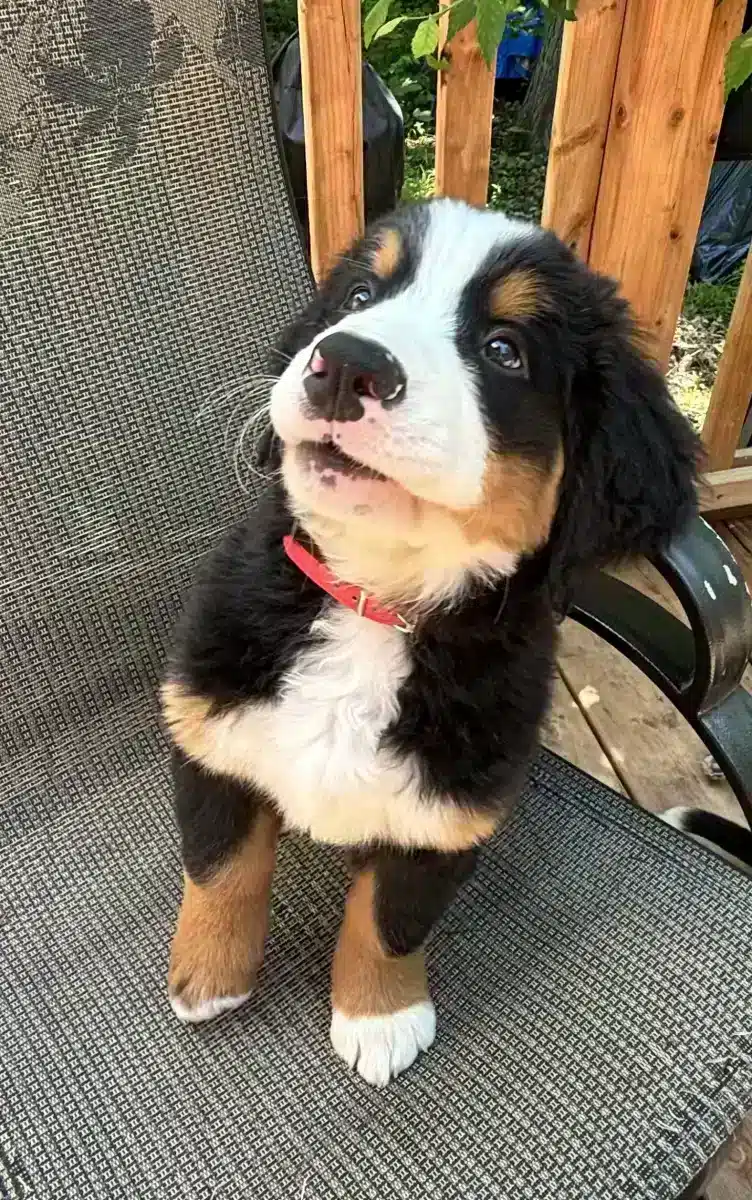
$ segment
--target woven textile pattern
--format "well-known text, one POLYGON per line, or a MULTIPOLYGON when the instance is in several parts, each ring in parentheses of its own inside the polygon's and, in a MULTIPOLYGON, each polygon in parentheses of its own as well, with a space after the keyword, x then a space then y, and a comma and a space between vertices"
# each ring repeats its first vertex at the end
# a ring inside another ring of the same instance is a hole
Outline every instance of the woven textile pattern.
POLYGON ((0 677, 0 780, 4 841, 20 837, 69 811, 104 775, 125 780, 137 766, 155 717, 143 700, 152 687, 179 594, 201 554, 249 503, 235 476, 253 493, 256 480, 242 456, 232 463, 240 429, 254 407, 242 386, 262 372, 267 345, 310 293, 297 235, 285 194, 273 132, 258 13, 252 6, 180 0, 148 5, 142 0, 36 0, 2 6, 0 23, 0 359, 2 572, 0 598, 3 668, 0 677))
POLYGON ((0 6, 0 651, 0 1197, 52 1200, 672 1200, 752 1104, 748 1005, 752 936, 752 892, 746 880, 556 759, 542 755, 511 827, 484 854, 480 869, 436 933, 429 956, 441 1027, 435 1050, 383 1094, 350 1077, 327 1048, 328 967, 345 881, 338 857, 294 838, 283 844, 262 990, 245 1011, 204 1029, 179 1027, 168 1009, 163 978, 181 874, 153 693, 169 629, 195 564, 225 526, 251 504, 257 486, 238 433, 258 406, 265 346, 311 291, 277 158, 258 8, 244 0, 8 0, 0 6))

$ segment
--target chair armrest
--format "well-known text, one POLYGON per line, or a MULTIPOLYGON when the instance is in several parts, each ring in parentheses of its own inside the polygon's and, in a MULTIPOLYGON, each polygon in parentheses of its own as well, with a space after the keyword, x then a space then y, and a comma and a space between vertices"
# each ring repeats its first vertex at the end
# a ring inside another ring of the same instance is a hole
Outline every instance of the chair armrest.
POLYGON ((686 715, 707 712, 723 701, 739 685, 752 649, 752 606, 741 570, 721 538, 699 517, 653 562, 675 592, 690 622, 690 629, 653 600, 619 580, 600 572, 587 575, 577 587, 569 614, 599 634, 640 666, 686 715))
POLYGON ((739 686, 752 649, 752 607, 741 570, 721 538, 699 517, 653 562, 679 598, 690 623, 690 628, 655 601, 624 582, 599 571, 585 577, 576 588, 569 614, 621 651, 657 685, 697 731, 716 758, 748 814, 752 817, 752 696, 739 686))
POLYGON ((739 685, 752 651, 752 603, 741 568, 722 539, 706 521, 697 517, 683 534, 674 539, 665 552, 654 559, 654 563, 676 594, 690 622, 694 638, 694 667, 692 681, 686 692, 685 702, 701 712, 714 708, 739 685))

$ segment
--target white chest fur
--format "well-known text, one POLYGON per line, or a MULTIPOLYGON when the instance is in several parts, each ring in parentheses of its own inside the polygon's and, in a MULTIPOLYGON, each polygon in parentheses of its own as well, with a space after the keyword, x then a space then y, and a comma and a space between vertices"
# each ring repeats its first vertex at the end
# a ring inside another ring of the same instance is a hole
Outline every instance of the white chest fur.
POLYGON ((306 832, 319 841, 347 845, 387 842, 401 845, 451 850, 463 848, 491 835, 494 818, 462 808, 443 795, 426 796, 422 790, 418 765, 413 756, 399 756, 382 746, 383 733, 399 714, 398 693, 411 668, 408 645, 403 633, 360 617, 348 609, 337 607, 318 620, 312 629, 318 640, 301 652, 282 682, 279 695, 273 702, 245 704, 221 715, 211 715, 209 702, 187 696, 177 685, 166 685, 165 713, 175 739, 189 755, 210 769, 255 784, 274 802, 288 826, 306 832))
POLYGON ((398 714, 397 692, 411 669, 404 634, 362 618, 346 608, 334 608, 313 625, 317 642, 302 652, 282 682, 279 698, 270 704, 251 704, 207 722, 212 732, 203 759, 208 765, 254 782, 272 797, 289 826, 301 829, 318 840, 352 845, 392 835, 401 840, 417 803, 417 771, 409 761, 399 762, 379 745, 384 731, 398 714))
POLYGON ((397 692, 410 670, 404 634, 364 619, 347 609, 337 608, 316 623, 313 632, 322 640, 302 653, 284 680, 279 701, 263 716, 270 751, 256 758, 255 771, 259 783, 271 792, 289 822, 322 840, 344 842, 359 841, 370 824, 380 828, 388 818, 389 797, 409 786, 411 772, 407 763, 398 766, 388 751, 379 748, 383 732, 398 714, 397 692))

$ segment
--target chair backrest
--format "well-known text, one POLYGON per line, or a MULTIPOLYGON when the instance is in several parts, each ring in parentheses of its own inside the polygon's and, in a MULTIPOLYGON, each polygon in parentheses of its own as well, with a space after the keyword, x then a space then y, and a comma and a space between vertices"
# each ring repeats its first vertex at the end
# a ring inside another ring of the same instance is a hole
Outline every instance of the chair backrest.
POLYGON ((239 433, 264 396, 265 346, 310 293, 311 284, 281 173, 257 3, 208 0, 34 0, 10 7, 0 22, 0 770, 1 840, 7 842, 69 812, 94 785, 100 791, 138 766, 141 746, 154 722, 153 688, 179 598, 196 562, 253 497, 256 483, 239 433))

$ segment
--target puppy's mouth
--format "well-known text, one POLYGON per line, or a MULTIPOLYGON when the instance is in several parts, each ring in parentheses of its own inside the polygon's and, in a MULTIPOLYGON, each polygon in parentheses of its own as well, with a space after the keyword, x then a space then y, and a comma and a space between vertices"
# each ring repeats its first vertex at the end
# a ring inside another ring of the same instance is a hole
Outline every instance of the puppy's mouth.
POLYGON ((320 473, 323 481, 329 472, 334 476, 341 476, 351 479, 361 479, 391 482, 387 476, 355 459, 343 451, 332 440, 328 439, 320 442, 304 441, 297 446, 296 451, 301 462, 308 468, 320 473))

